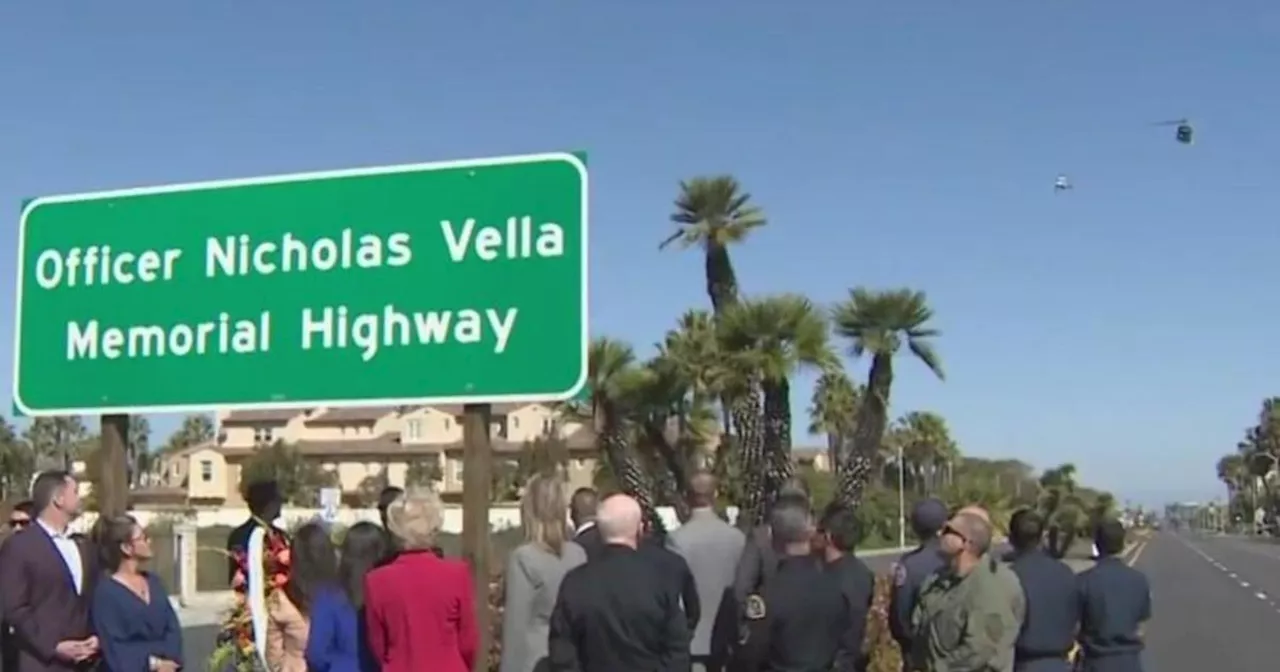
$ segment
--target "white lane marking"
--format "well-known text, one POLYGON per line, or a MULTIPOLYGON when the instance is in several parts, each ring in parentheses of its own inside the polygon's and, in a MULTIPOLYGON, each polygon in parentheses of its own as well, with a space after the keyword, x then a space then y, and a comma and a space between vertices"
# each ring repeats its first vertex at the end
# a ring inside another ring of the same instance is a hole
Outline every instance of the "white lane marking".
MULTIPOLYGON (((1227 567, 1187 540, 1178 535, 1174 537, 1214 567, 1226 574, 1230 579, 1234 580, 1243 588, 1247 590, 1252 586, 1248 581, 1240 579, 1238 574, 1227 567)), ((1280 606, 1264 592, 1254 591, 1254 598, 1265 602, 1278 613, 1280 613, 1280 606)), ((1278 560, 1280 559, 1268 554, 1263 554, 1278 560)))

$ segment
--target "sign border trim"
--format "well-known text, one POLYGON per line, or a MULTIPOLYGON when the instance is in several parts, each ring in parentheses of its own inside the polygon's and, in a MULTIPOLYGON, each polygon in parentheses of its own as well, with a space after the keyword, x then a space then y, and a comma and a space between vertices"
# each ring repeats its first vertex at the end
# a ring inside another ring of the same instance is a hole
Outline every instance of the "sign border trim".
POLYGON ((583 160, 571 152, 547 152, 543 153, 284 174, 249 178, 239 178, 36 197, 23 203, 19 223, 16 267, 12 403, 25 416, 174 413, 202 413, 220 410, 286 409, 320 406, 349 406, 499 403, 531 403, 563 401, 574 397, 586 386, 588 376, 590 340, 589 333, 589 173, 583 160), (41 205, 99 200, 115 198, 286 183, 457 169, 516 165, 553 161, 565 162, 576 169, 580 177, 581 237, 581 343, 580 371, 577 381, 568 389, 558 393, 533 395, 523 394, 481 397, 468 395, 425 398, 420 397, 347 400, 329 400, 325 399, 221 404, 183 404, 118 407, 64 408, 40 410, 31 409, 20 398, 21 365, 22 301, 25 271, 25 232, 29 215, 41 205))

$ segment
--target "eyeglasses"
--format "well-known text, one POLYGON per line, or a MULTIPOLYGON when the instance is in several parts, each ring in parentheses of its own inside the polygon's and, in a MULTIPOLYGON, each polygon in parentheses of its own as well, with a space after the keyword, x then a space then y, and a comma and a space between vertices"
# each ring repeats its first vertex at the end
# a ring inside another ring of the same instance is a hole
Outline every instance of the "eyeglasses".
POLYGON ((20 529, 30 524, 31 521, 27 519, 11 519, 7 522, 9 526, 15 529, 20 529))
POLYGON ((943 527, 942 532, 943 535, 952 535, 958 537, 963 542, 968 543, 968 539, 966 535, 957 530, 954 526, 949 524, 943 527))

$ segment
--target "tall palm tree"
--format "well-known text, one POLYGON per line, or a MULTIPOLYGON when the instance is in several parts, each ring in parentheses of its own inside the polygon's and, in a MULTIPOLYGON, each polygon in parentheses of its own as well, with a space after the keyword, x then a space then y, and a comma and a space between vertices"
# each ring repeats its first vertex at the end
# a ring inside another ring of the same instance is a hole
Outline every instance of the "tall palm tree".
POLYGON ((704 250, 706 285, 707 292, 717 315, 737 301, 739 289, 735 272, 728 251, 729 246, 744 241, 751 231, 765 225, 767 221, 762 210, 750 203, 750 194, 743 191, 735 178, 727 174, 710 177, 697 177, 680 183, 680 193, 674 203, 675 211, 670 218, 679 228, 659 245, 661 249, 678 242, 682 248, 700 247, 704 250))
POLYGON ((590 416, 597 434, 601 453, 623 491, 639 502, 647 520, 659 530, 662 524, 654 506, 649 481, 629 447, 629 434, 632 430, 628 405, 634 394, 634 387, 640 374, 632 347, 622 342, 606 338, 596 338, 590 345, 588 357, 588 388, 590 392, 590 416))
POLYGON ((946 476, 946 468, 958 458, 958 449, 943 418, 936 413, 912 411, 898 420, 893 430, 897 435, 896 439, 902 443, 904 459, 908 463, 914 486, 920 494, 930 494, 936 492, 938 485, 937 481, 940 474, 946 476))
POLYGON ((850 351, 856 358, 868 354, 871 359, 866 395, 859 410, 853 450, 849 459, 839 466, 837 496, 846 504, 857 505, 870 475, 888 423, 888 410, 893 377, 893 358, 904 345, 940 379, 945 379, 940 359, 929 340, 941 334, 930 323, 934 315, 923 292, 907 289, 876 291, 863 288, 851 289, 847 300, 832 309, 836 332, 851 341, 850 351))
POLYGON ((790 377, 801 367, 827 369, 836 366, 837 360, 830 347, 828 326, 825 318, 812 302, 799 295, 780 295, 741 303, 724 313, 722 324, 722 340, 735 355, 741 369, 756 372, 762 386, 764 419, 761 455, 744 455, 748 493, 754 493, 746 510, 760 521, 782 483, 794 474, 791 458, 792 428, 790 393, 790 377))
POLYGON ((864 391, 860 386, 856 387, 843 369, 833 367, 823 372, 815 385, 809 409, 810 423, 808 430, 810 434, 825 434, 827 438, 829 468, 835 469, 843 458, 844 449, 853 437, 858 409, 864 391))
MULTIPOLYGON (((675 210, 669 219, 679 228, 659 245, 662 250, 676 242, 683 250, 696 246, 703 249, 706 289, 717 318, 738 301, 739 286, 729 252, 730 246, 744 241, 752 231, 765 225, 767 220, 762 210, 750 202, 750 196, 732 175, 706 176, 680 182, 680 192, 674 203, 675 210)), ((763 419, 760 404, 759 381, 748 373, 724 389, 720 404, 729 410, 732 433, 722 439, 727 451, 731 445, 741 454, 742 461, 749 461, 763 452, 763 419)), ((740 508, 747 503, 738 501, 740 508)))

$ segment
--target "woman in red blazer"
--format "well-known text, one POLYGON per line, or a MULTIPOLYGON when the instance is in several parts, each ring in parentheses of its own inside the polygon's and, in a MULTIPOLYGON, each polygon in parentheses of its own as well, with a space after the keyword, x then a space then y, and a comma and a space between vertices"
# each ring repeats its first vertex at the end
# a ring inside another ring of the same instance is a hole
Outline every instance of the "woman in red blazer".
POLYGON ((365 613, 366 637, 373 657, 380 663, 382 672, 472 672, 477 655, 478 642, 472 581, 468 567, 460 561, 439 558, 432 550, 443 519, 443 508, 439 495, 427 490, 411 491, 398 497, 388 509, 388 528, 398 543, 399 553, 391 562, 369 573, 365 580, 365 613))

